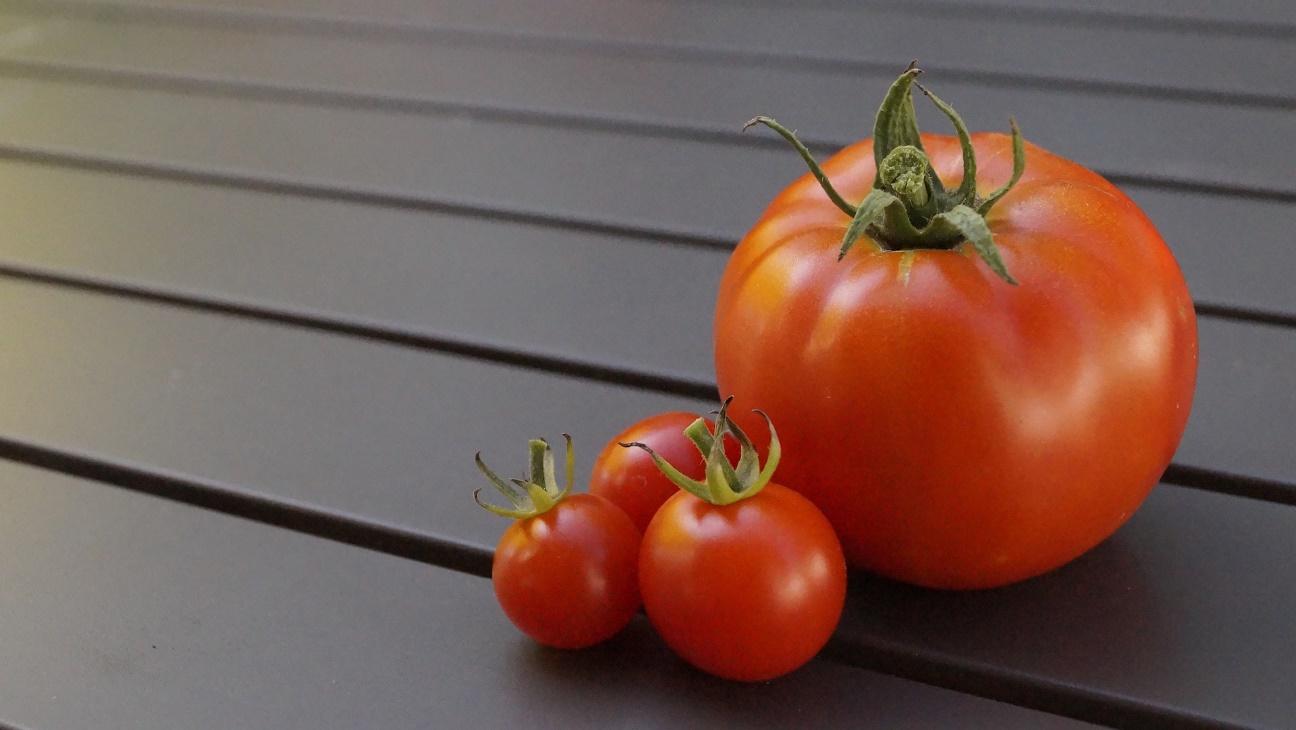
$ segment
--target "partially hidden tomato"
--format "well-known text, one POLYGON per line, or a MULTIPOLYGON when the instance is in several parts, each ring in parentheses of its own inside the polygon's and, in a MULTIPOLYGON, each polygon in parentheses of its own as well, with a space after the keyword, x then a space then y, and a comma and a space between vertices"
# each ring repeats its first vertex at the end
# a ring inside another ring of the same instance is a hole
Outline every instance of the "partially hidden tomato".
MULTIPOLYGON (((833 522, 851 564, 911 583, 940 588, 985 588, 1018 581, 1067 563, 1113 533, 1140 506, 1174 454, 1188 419, 1196 378, 1197 338, 1193 304, 1177 263, 1148 218, 1116 187, 1088 169, 1011 135, 969 134, 955 112, 933 96, 959 136, 919 135, 913 116, 911 66, 891 88, 878 114, 874 137, 849 146, 818 168, 803 147, 799 149, 814 171, 781 192, 738 246, 722 277, 715 318, 715 359, 719 387, 742 403, 759 404, 783 427, 787 453, 779 480, 811 498, 833 522)), ((769 118, 757 118, 790 140, 795 136, 769 118)))
MULTIPOLYGON (((643 450, 622 448, 621 444, 635 442, 644 444, 687 476, 696 480, 704 478, 704 458, 683 433, 698 417, 690 413, 675 411, 650 416, 632 425, 608 443, 595 461, 589 486, 590 493, 604 497, 624 510, 641 532, 645 530, 655 513, 665 501, 680 491, 657 467, 650 456, 643 450)), ((736 444, 728 440, 726 447, 730 456, 736 458, 736 444)))
POLYGON ((700 451, 708 453, 706 481, 691 480, 656 454, 654 460, 682 490, 665 503, 650 522, 641 547, 639 575, 645 611, 654 628, 680 657, 702 670, 724 678, 743 681, 764 681, 787 673, 806 663, 824 646, 840 620, 846 593, 846 566, 841 547, 827 518, 808 500, 790 489, 769 482, 781 455, 772 425, 770 455, 764 468, 759 468, 755 448, 740 429, 731 426, 722 408, 713 438, 701 418, 689 432, 700 451), (736 468, 728 462, 722 444, 727 432, 739 437, 742 447, 736 468))
POLYGON ((552 453, 546 441, 534 439, 530 444, 530 479, 505 481, 489 469, 477 455, 477 465, 512 505, 506 508, 476 501, 490 512, 515 519, 500 539, 493 558, 492 580, 496 596, 507 617, 518 629, 543 645, 565 649, 583 648, 604 641, 617 633, 629 622, 640 606, 637 574, 640 533, 622 510, 603 498, 589 494, 569 494, 573 481, 574 464, 571 441, 567 437, 566 488, 557 487, 552 453))

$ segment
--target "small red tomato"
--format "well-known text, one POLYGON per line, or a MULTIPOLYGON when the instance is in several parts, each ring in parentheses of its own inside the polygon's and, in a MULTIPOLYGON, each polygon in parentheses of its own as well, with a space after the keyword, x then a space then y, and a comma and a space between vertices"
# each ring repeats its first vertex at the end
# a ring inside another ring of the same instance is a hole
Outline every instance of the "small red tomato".
MULTIPOLYGON (((840 618, 846 591, 846 570, 844 554, 828 520, 808 499, 785 487, 769 483, 781 453, 772 424, 768 461, 762 470, 750 439, 727 420, 723 408, 717 420, 716 441, 729 432, 743 445, 736 468, 726 460, 721 446, 708 449, 706 481, 693 481, 640 445, 684 492, 669 499, 652 519, 641 545, 639 576, 645 610, 653 626, 675 652, 698 668, 724 678, 745 681, 765 681, 794 670, 810 660, 828 641, 840 618)), ((701 449, 712 436, 704 430, 691 434, 701 449)))
MULTIPOLYGON (((635 442, 644 444, 691 479, 704 479, 705 461, 683 432, 698 418, 686 412, 666 412, 649 417, 632 425, 607 444, 595 461, 589 491, 610 500, 626 512, 641 532, 646 529, 653 516, 665 501, 679 492, 677 486, 659 470, 645 450, 621 448, 621 444, 635 442)), ((726 447, 733 452, 732 442, 727 442, 726 447)))
POLYGON ((567 435, 567 485, 560 490, 556 483, 552 452, 544 440, 531 440, 531 479, 504 481, 488 468, 477 455, 477 465, 513 506, 505 509, 476 500, 486 510, 515 519, 498 542, 493 562, 492 579, 497 599, 508 618, 518 629, 543 645, 565 649, 583 648, 604 641, 623 629, 640 606, 637 573, 640 533, 624 512, 606 499, 590 494, 567 495, 573 483, 574 464, 571 440, 567 435))

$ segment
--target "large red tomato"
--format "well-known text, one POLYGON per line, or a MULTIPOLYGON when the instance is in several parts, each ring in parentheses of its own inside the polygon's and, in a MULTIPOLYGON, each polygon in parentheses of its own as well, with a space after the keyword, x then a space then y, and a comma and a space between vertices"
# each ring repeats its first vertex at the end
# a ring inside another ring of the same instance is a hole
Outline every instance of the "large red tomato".
MULTIPOLYGON (((912 249, 878 217, 839 262, 838 252, 850 220, 809 174, 782 192, 738 246, 722 278, 716 313, 716 367, 720 392, 736 394, 736 405, 758 405, 780 424, 787 453, 777 477, 813 500, 834 524, 850 564, 911 583, 942 588, 989 588, 1034 576, 1073 559, 1110 535, 1137 509, 1170 461, 1186 425, 1195 384, 1197 344, 1194 306, 1175 260, 1148 218, 1116 187, 1087 169, 1033 145, 1025 145, 1025 174, 982 218, 1011 283, 966 239, 912 249)), ((823 165, 823 173, 844 200, 861 202, 873 189, 894 193, 922 225, 921 200, 874 178, 881 157, 870 138, 846 148, 823 165)), ((1014 174, 1014 137, 978 133, 969 139, 979 166, 967 199, 975 206, 1014 174)), ((926 192, 953 198, 965 155, 956 137, 924 135, 908 144, 925 152, 938 179, 926 192)), ((903 105, 890 110, 910 120, 880 117, 875 138, 913 124, 908 82, 903 75, 903 105)), ((751 418, 738 420, 751 431, 762 425, 751 418)))

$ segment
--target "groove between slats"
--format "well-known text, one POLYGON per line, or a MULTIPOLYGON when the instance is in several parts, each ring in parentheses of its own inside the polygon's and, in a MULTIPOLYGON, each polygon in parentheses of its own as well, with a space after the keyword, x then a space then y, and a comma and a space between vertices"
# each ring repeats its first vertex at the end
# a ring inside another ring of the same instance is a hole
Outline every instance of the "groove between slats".
MULTIPOLYGON (((742 134, 737 125, 732 128, 644 120, 626 116, 596 114, 591 112, 571 113, 496 104, 475 103, 231 79, 116 68, 86 66, 72 63, 0 59, 0 76, 72 82, 169 92, 199 92, 210 97, 285 102, 354 109, 379 109, 397 112, 436 115, 459 114, 544 127, 579 128, 654 137, 683 139, 730 146, 783 149, 787 146, 776 137, 742 134)), ((1275 190, 1270 188, 1099 170, 1105 177, 1118 184, 1211 195, 1243 197, 1282 202, 1296 202, 1296 190, 1275 190)), ((811 133, 802 135, 803 141, 819 156, 828 156, 853 140, 819 137, 811 133)))
POLYGON ((975 662, 928 651, 916 651, 903 645, 874 639, 868 645, 849 645, 833 640, 824 650, 824 656, 855 666, 872 669, 919 682, 1112 727, 1166 730, 1242 728, 1243 726, 1123 697, 1098 693, 1016 672, 1004 667, 975 662))
POLYGON ((1251 308, 1195 302, 1195 310, 1198 315, 1216 317, 1223 319, 1232 319, 1270 325, 1289 327, 1296 327, 1296 315, 1272 312, 1251 308))
POLYGON ((1290 505, 1296 505, 1296 489, 1291 485, 1273 480, 1172 463, 1162 475, 1162 481, 1184 487, 1193 488, 1290 505))
MULTIPOLYGON (((523 350, 498 343, 478 341, 455 334, 433 333, 397 327, 376 321, 307 312, 214 298, 88 277, 82 277, 0 262, 0 277, 148 302, 163 303, 180 308, 290 326, 412 348, 435 351, 549 373, 715 402, 717 395, 715 383, 678 374, 646 371, 615 364, 523 350)), ((1172 463, 1161 478, 1165 483, 1282 504, 1296 505, 1296 485, 1267 479, 1172 463)))
MULTIPOLYGON (((270 498, 229 485, 100 457, 52 448, 0 435, 1 458, 366 549, 482 577, 490 576, 492 552, 482 546, 372 521, 353 515, 325 510, 280 498, 270 498)), ((1141 728, 1215 728, 1231 726, 1180 710, 1077 688, 1006 669, 876 640, 865 645, 849 646, 834 638, 823 652, 830 659, 937 686, 1090 722, 1141 728)))
POLYGON ((433 536, 343 513, 331 511, 277 497, 272 498, 231 485, 131 464, 94 455, 78 454, 0 435, 0 458, 83 478, 363 548, 484 577, 490 576, 491 552, 481 547, 464 541, 433 536))
MULTIPOLYGON (((571 49, 660 56, 665 55, 720 64, 790 68, 804 70, 820 69, 841 72, 895 72, 895 63, 797 53, 710 47, 686 43, 620 39, 613 41, 591 38, 519 31, 395 22, 360 16, 345 17, 210 7, 181 7, 142 3, 78 2, 74 0, 53 0, 43 3, 15 2, 10 9, 24 12, 77 17, 127 19, 134 22, 181 23, 199 26, 419 39, 429 37, 485 43, 505 43, 518 48, 562 46, 571 49)), ((1067 78, 1000 71, 979 71, 928 65, 929 69, 951 79, 1008 87, 1048 88, 1283 109, 1296 109, 1296 98, 1261 91, 1200 89, 1141 82, 1067 78)))

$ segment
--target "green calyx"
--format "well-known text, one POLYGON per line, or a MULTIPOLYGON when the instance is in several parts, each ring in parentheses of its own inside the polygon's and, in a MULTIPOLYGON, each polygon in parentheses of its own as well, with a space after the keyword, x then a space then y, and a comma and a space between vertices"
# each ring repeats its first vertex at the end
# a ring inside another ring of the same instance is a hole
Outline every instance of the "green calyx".
POLYGON ((890 87, 876 115, 873 137, 877 173, 872 191, 856 205, 847 201, 837 192, 810 152, 791 131, 770 117, 758 116, 747 123, 744 130, 759 123, 775 131, 796 149, 832 202, 851 218, 840 249, 839 260, 866 234, 884 248, 891 250, 948 249, 969 241, 982 260, 1007 283, 1016 284, 1003 263, 984 216, 1018 182, 1026 166, 1024 143, 1016 122, 1010 119, 1013 155, 1013 172, 1009 182, 983 199, 976 192, 976 157, 966 125, 954 109, 914 80, 922 72, 913 62, 890 87), (946 190, 927 158, 916 123, 912 94, 915 85, 951 122, 961 143, 964 175, 956 190, 946 190))
POLYGON ((694 480, 681 472, 643 443, 620 443, 625 448, 637 447, 648 453, 656 465, 669 480, 683 490, 713 505, 728 505, 756 495, 770 482, 781 458, 781 449, 776 431, 767 415, 761 411, 754 411, 764 418, 769 429, 770 437, 768 457, 763 467, 759 463, 759 457, 755 446, 746 433, 728 418, 727 410, 732 400, 731 395, 716 413, 715 432, 711 431, 705 418, 700 417, 685 429, 684 433, 704 457, 705 481, 694 480), (729 462, 724 449, 724 437, 730 434, 740 445, 740 455, 736 465, 729 462))
POLYGON ((479 451, 475 458, 477 467, 508 501, 512 507, 502 507, 484 502, 480 498, 480 488, 474 492, 474 499, 480 507, 494 514, 515 519, 525 519, 543 514, 559 503, 572 488, 574 481, 574 453, 571 435, 563 434, 566 444, 565 485, 560 488, 557 483, 554 456, 548 442, 542 439, 529 440, 529 478, 504 480, 486 466, 479 451))

